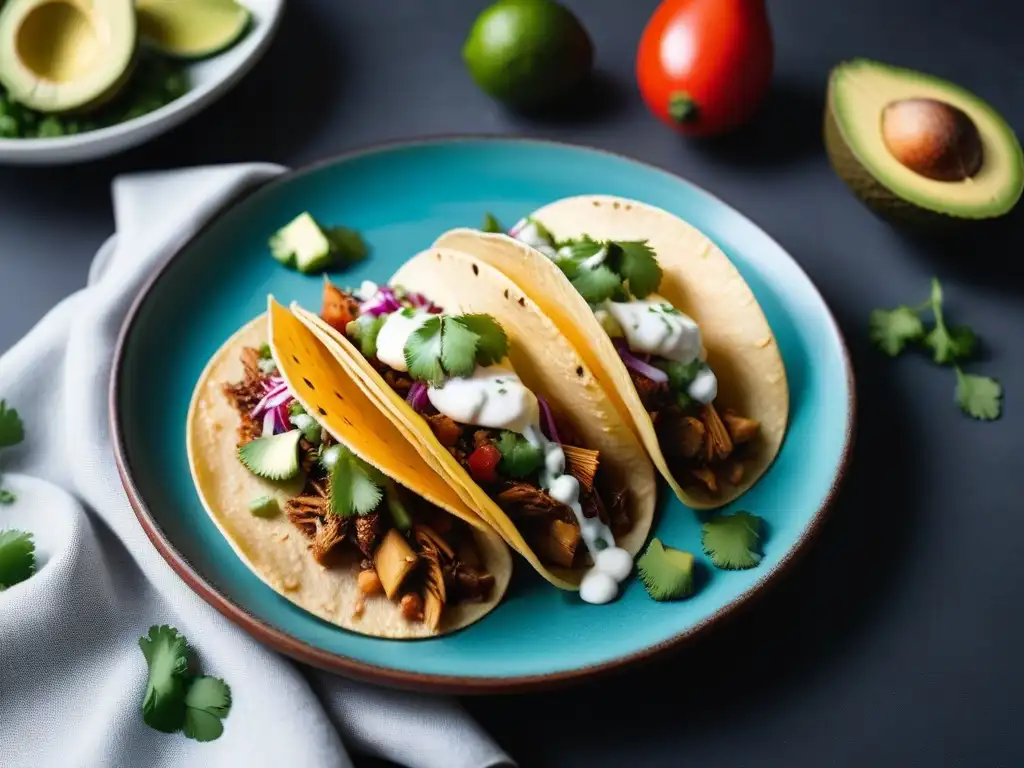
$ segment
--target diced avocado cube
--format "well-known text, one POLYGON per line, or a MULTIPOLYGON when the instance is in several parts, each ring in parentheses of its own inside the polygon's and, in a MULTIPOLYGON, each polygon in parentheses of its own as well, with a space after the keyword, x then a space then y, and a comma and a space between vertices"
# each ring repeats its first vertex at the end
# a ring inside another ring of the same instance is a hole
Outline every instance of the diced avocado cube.
POLYGON ((333 263, 334 251, 330 240, 324 231, 308 212, 303 212, 270 238, 270 247, 273 257, 286 266, 293 267, 305 274, 309 274, 325 270, 333 263))

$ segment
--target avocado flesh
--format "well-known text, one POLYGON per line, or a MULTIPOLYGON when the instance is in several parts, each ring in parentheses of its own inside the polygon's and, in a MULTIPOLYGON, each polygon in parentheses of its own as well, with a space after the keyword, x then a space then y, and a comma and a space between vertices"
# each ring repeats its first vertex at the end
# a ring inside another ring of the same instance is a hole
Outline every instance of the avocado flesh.
POLYGON ((833 167, 853 191, 873 210, 899 218, 930 220, 937 218, 972 219, 994 218, 1009 212, 1019 200, 1024 189, 1024 154, 1012 129, 989 104, 960 87, 936 77, 863 59, 857 59, 837 66, 830 76, 825 121, 825 142, 833 167), (891 102, 916 98, 941 101, 960 109, 973 121, 981 138, 983 161, 979 171, 971 177, 958 181, 940 181, 927 178, 902 165, 890 152, 883 140, 881 114, 891 102))
POLYGON ((129 78, 135 58, 137 34, 135 9, 130 0, 8 0, 0 12, 0 79, 12 99, 32 109, 46 113, 83 113, 102 105, 116 95, 129 78))
POLYGON ((239 40, 249 27, 251 15, 248 9, 233 0, 137 0, 136 6, 138 15, 140 35, 146 43, 165 55, 186 59, 203 58, 221 52, 239 40))

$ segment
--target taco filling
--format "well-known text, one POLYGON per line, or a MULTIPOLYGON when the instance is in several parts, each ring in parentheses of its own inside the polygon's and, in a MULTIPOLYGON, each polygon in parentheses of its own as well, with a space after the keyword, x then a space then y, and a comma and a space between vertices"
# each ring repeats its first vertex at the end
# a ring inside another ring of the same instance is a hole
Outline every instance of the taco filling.
POLYGON ((491 316, 483 314, 449 315, 423 295, 367 282, 356 292, 344 291, 326 280, 320 319, 350 339, 387 385, 424 418, 437 440, 509 518, 545 567, 580 568, 593 564, 602 576, 603 589, 581 589, 582 598, 604 603, 614 595, 616 584, 627 576, 633 559, 615 545, 615 539, 632 528, 626 489, 616 488, 602 468, 600 452, 582 447, 569 425, 541 398, 524 385, 508 361, 506 332, 491 316))
MULTIPOLYGON (((355 608, 358 614, 369 599, 387 599, 400 606, 402 616, 410 622, 420 622, 437 631, 447 606, 489 600, 496 581, 487 569, 468 524, 406 490, 339 443, 295 400, 277 369, 267 344, 260 348, 249 346, 242 349, 243 379, 223 386, 222 392, 239 416, 237 435, 238 459, 249 472, 273 481, 303 480, 301 491, 284 501, 283 510, 292 524, 307 538, 310 555, 325 568, 358 568, 358 584, 361 596, 355 608)), ((272 500, 265 498, 252 501, 251 510, 258 515, 272 500)))
POLYGON ((698 485, 712 493, 741 484, 759 432, 760 422, 728 409, 717 409, 718 380, 707 363, 699 324, 656 293, 663 275, 655 254, 646 241, 600 242, 585 236, 558 243, 542 224, 528 217, 509 230, 509 235, 540 252, 557 265, 588 304, 614 345, 653 424, 670 469, 681 485, 698 485))

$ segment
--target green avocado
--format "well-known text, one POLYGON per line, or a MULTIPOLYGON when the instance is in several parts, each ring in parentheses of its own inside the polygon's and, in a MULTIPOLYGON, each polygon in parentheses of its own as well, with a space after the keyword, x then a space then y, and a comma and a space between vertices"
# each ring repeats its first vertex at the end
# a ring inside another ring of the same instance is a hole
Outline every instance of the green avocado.
POLYGON ((140 35, 147 44, 164 55, 188 60, 204 58, 223 51, 238 42, 250 27, 251 13, 246 7, 232 0, 136 0, 140 35))
POLYGON ((283 481, 291 479, 298 475, 301 469, 298 453, 298 446, 303 434, 298 428, 287 432, 261 437, 242 445, 238 450, 238 458, 248 470, 259 477, 273 481, 283 481))
POLYGON ((1013 130, 991 105, 965 89, 934 76, 865 59, 855 59, 836 66, 830 74, 825 115, 825 144, 834 170, 869 208, 890 219, 921 224, 939 224, 1001 217, 1014 208, 1024 190, 1024 154, 1013 130))
POLYGON ((333 262, 334 254, 333 245, 325 231, 308 212, 303 212, 272 236, 269 242, 272 255, 278 261, 286 266, 298 269, 302 273, 309 274, 327 269, 333 262))
POLYGON ((135 60, 137 33, 136 15, 132 0, 7 0, 0 11, 0 80, 12 99, 31 109, 46 113, 86 112, 113 98, 130 77, 135 60))

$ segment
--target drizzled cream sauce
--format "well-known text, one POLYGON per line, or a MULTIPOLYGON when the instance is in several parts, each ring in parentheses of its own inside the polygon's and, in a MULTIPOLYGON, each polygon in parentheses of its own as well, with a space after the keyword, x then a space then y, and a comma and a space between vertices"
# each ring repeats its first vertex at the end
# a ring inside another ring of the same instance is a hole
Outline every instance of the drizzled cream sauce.
POLYGON ((404 310, 390 313, 381 327, 377 337, 377 356, 379 360, 394 369, 400 371, 407 371, 404 349, 410 335, 428 321, 433 316, 423 310, 415 311, 404 310))
POLYGON ((470 377, 455 377, 447 379, 441 387, 428 387, 427 397, 438 411, 461 423, 496 429, 506 429, 521 433, 539 420, 539 405, 535 394, 524 386, 513 370, 506 365, 499 364, 490 366, 477 366, 470 377))

